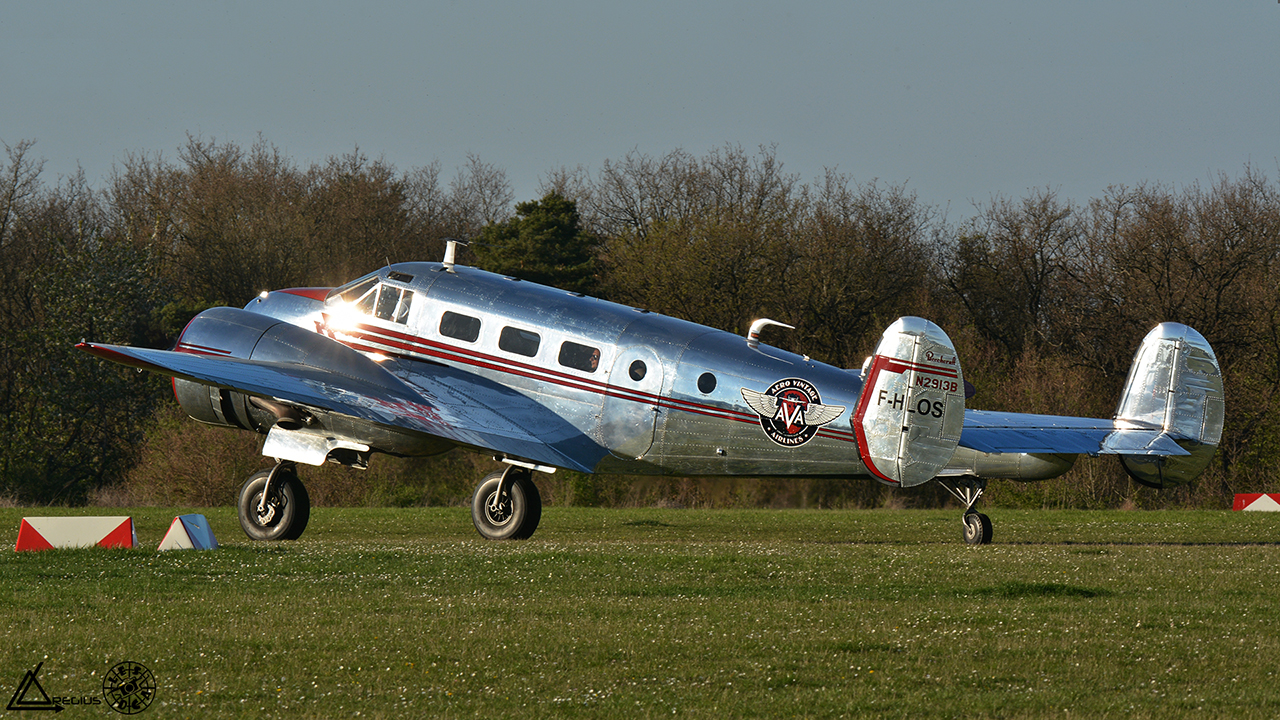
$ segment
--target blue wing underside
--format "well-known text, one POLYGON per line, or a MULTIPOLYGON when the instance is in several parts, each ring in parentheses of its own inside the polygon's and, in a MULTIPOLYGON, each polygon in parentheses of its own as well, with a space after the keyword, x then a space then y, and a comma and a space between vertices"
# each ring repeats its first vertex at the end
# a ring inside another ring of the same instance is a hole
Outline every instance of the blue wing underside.
POLYGON ((606 452, 579 430, 533 400, 510 389, 467 372, 436 365, 430 375, 415 375, 411 384, 388 374, 379 382, 339 375, 331 371, 297 364, 259 361, 121 346, 86 343, 79 347, 92 354, 119 363, 184 379, 280 401, 305 408, 316 408, 384 426, 423 433, 469 448, 488 450, 544 465, 589 472, 606 452))
POLYGON ((1188 451, 1184 449, 1170 436, 1159 429, 1117 428, 1114 421, 1090 418, 970 410, 966 410, 960 446, 987 453, 1043 453, 1050 454, 1189 455, 1188 451))

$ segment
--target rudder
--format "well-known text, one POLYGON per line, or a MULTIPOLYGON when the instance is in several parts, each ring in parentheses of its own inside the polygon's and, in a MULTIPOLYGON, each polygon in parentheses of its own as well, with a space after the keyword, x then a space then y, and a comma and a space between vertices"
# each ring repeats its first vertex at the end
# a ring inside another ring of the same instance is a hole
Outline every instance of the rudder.
POLYGON ((1179 323, 1166 322, 1157 326, 1147 334, 1137 352, 1116 411, 1115 422, 1117 429, 1159 431, 1190 454, 1176 456, 1121 454, 1121 460, 1127 472, 1139 483, 1156 488, 1169 488, 1184 485, 1195 479, 1208 465, 1221 438, 1224 414, 1224 394, 1220 368, 1214 352, 1207 340, 1195 330, 1179 323))
POLYGON ((863 388, 852 422, 863 464, 878 479, 889 484, 909 487, 922 484, 935 477, 951 458, 958 444, 964 421, 964 382, 959 360, 952 343, 944 331, 934 323, 918 317, 902 317, 889 326, 863 372, 863 388))

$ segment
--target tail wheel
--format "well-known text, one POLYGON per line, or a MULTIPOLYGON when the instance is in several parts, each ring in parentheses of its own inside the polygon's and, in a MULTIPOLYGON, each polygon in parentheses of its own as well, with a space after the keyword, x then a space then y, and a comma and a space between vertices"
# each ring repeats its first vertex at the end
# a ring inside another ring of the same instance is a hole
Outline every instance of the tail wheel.
POLYGON ((541 512, 541 501, 540 494, 529 473, 519 468, 509 468, 508 470, 491 473, 478 484, 472 498, 472 512, 473 522, 480 535, 490 540, 525 539, 531 537, 540 522, 541 512))
POLYGON ((310 502, 308 493, 292 468, 282 466, 275 469, 277 475, 271 483, 270 496, 262 503, 263 494, 272 470, 264 470, 250 476, 241 489, 238 504, 240 524, 248 537, 253 540, 297 540, 304 531, 309 520, 310 502))

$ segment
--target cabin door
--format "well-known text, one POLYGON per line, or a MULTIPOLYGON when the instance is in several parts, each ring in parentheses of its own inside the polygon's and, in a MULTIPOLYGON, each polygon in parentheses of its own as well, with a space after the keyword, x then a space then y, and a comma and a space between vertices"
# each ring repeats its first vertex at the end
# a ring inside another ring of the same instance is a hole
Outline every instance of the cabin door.
POLYGON ((609 386, 604 400, 600 427, 602 443, 617 457, 628 460, 641 459, 650 449, 654 440, 659 408, 658 404, 663 382, 664 371, 662 363, 656 353, 644 346, 630 346, 622 349, 613 364, 609 379, 609 386))

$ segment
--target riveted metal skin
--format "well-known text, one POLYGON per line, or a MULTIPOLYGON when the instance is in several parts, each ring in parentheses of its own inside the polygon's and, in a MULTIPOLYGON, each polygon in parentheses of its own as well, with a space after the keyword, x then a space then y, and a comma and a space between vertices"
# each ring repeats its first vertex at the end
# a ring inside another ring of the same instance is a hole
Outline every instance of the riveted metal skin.
POLYGON ((110 360, 174 375, 177 399, 196 420, 268 433, 266 451, 287 462, 363 464, 371 452, 426 456, 455 446, 480 450, 524 466, 649 475, 864 478, 909 488, 939 477, 1050 478, 1068 470, 1078 454, 1118 454, 1139 481, 1166 486, 1181 484, 1201 470, 1222 432, 1221 378, 1211 348, 1195 330, 1171 323, 1158 326, 1144 342, 1114 421, 965 410, 961 362, 942 328, 922 318, 901 318, 888 328, 864 371, 839 369, 732 333, 455 264, 401 262, 334 289, 306 288, 265 293, 242 309, 214 308, 196 317, 179 339, 177 353, 85 343, 83 349, 110 360))

